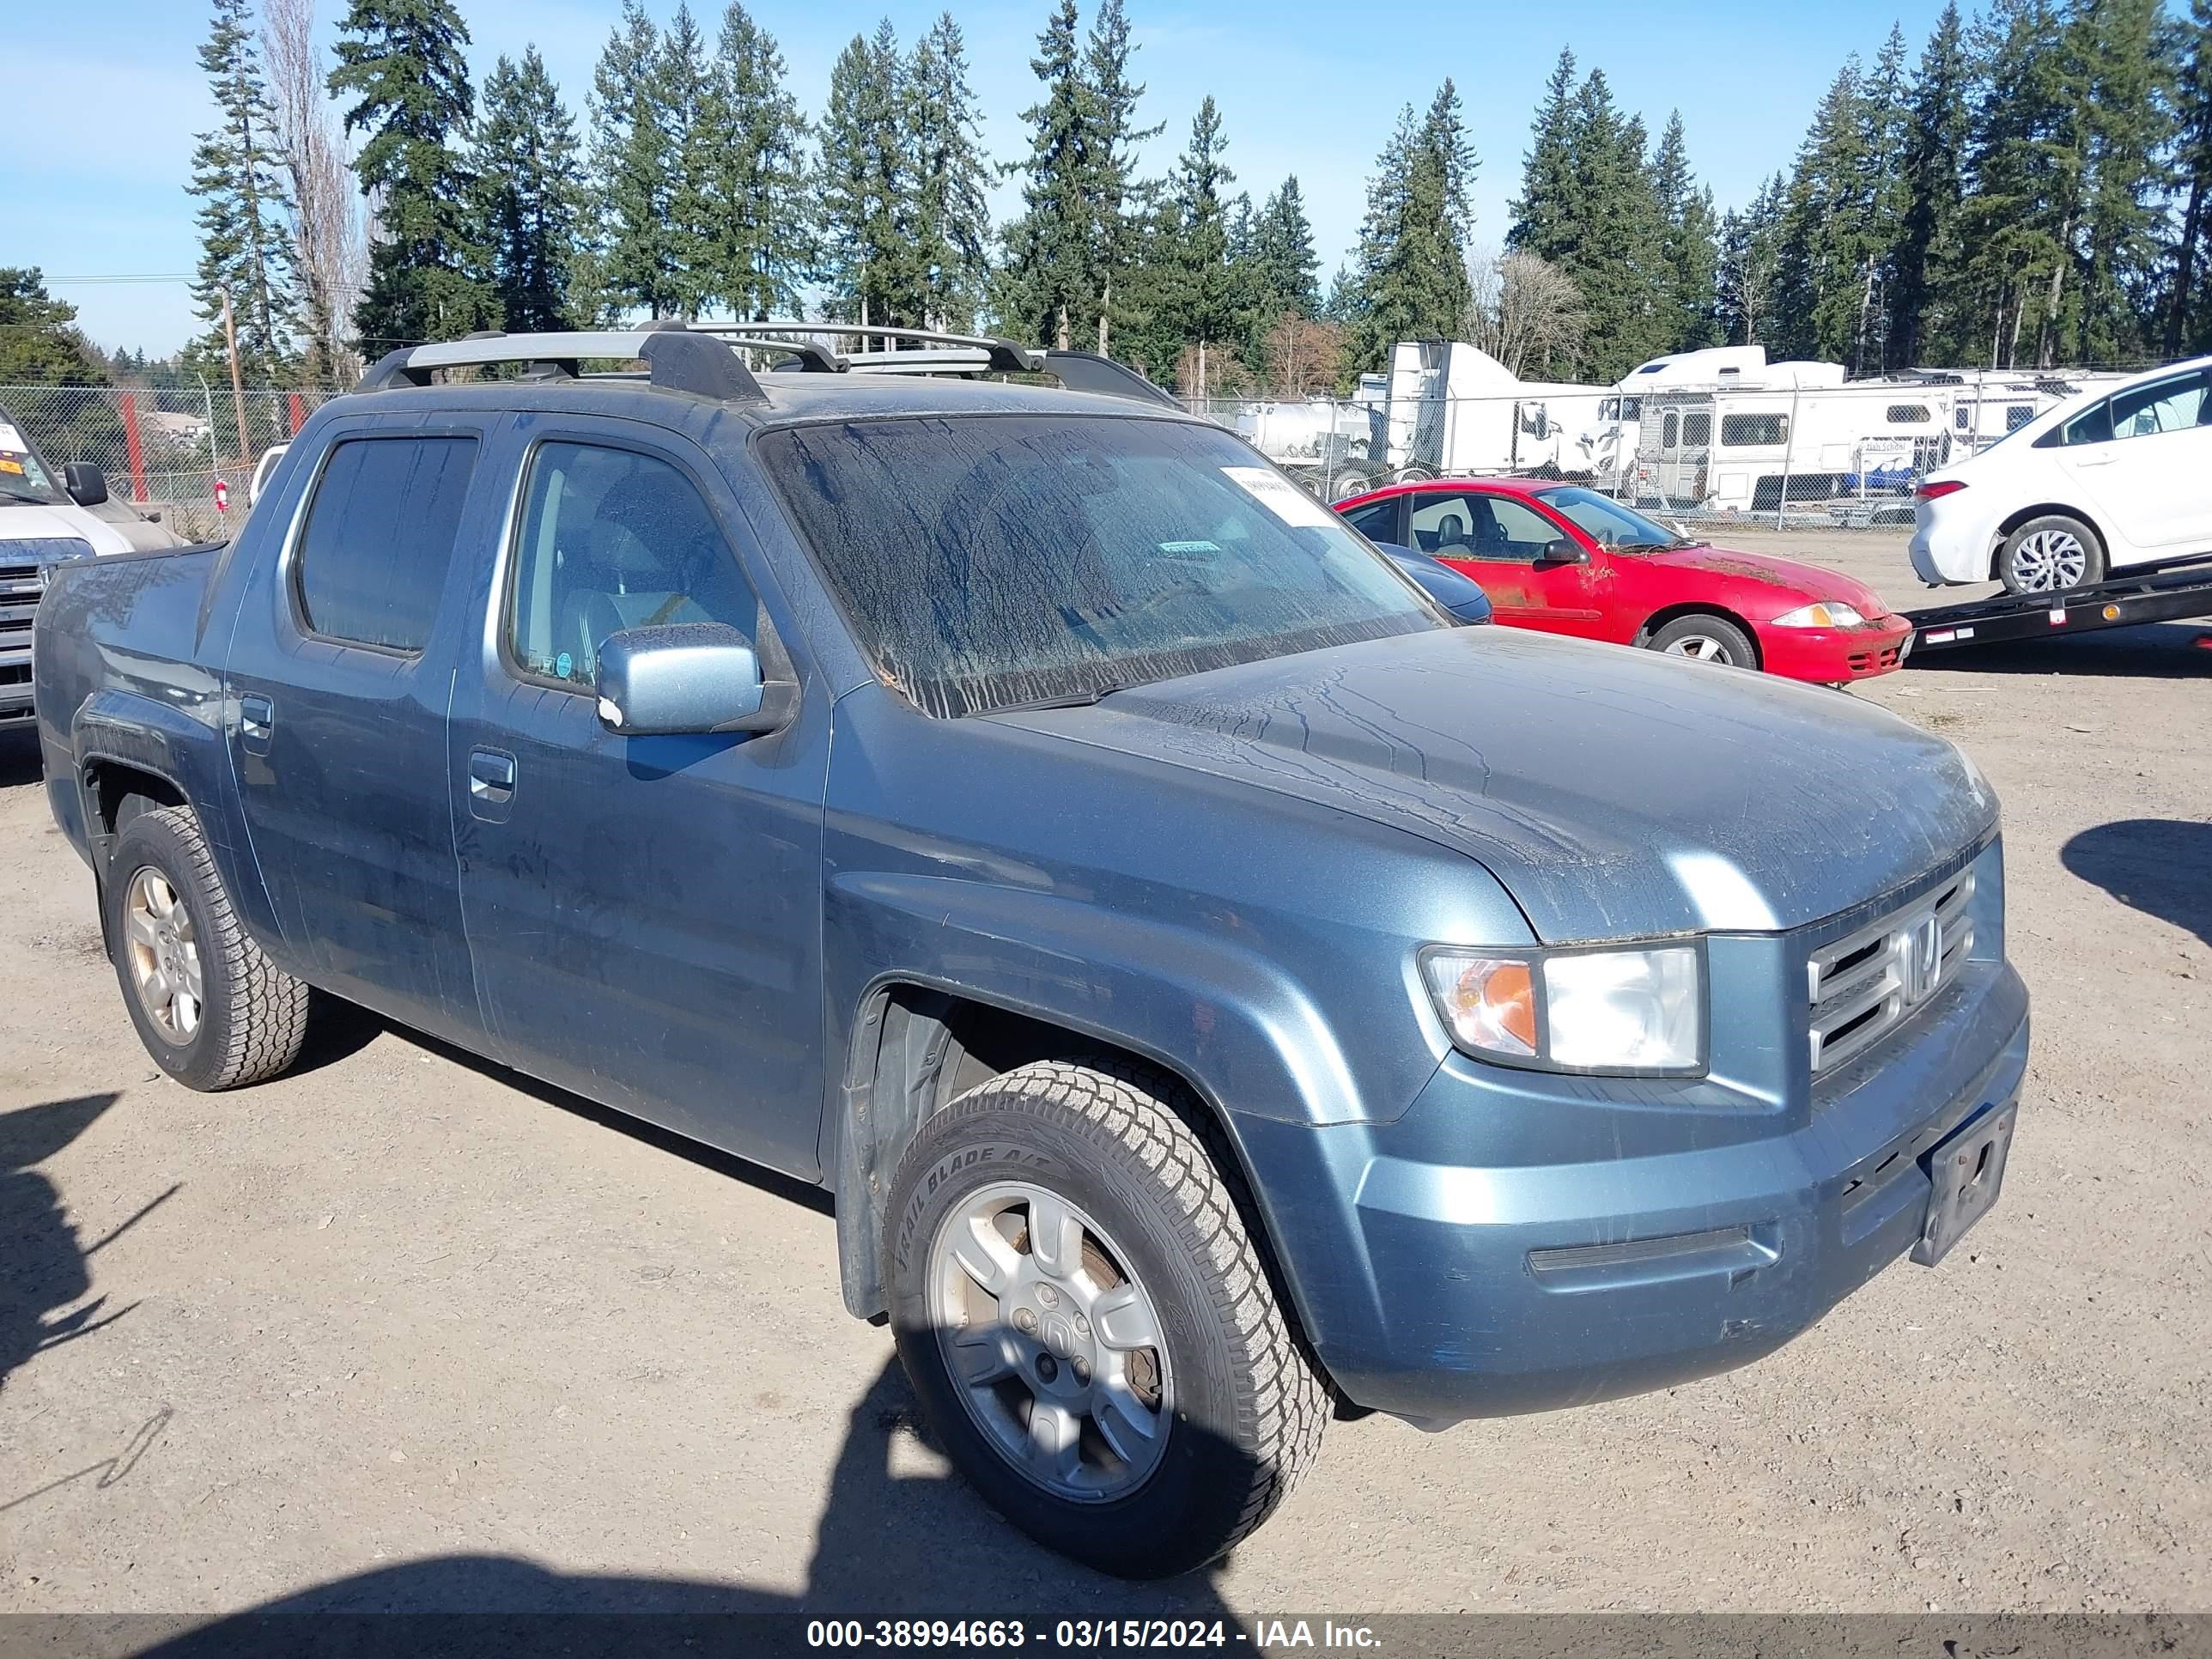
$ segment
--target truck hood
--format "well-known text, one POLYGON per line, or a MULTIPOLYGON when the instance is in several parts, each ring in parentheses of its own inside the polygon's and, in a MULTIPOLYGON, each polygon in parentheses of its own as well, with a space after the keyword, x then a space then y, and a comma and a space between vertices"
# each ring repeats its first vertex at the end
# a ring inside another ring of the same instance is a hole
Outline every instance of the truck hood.
POLYGON ((0 501, 0 544, 17 541, 71 538, 88 543, 96 555, 109 555, 133 550, 132 544, 118 528, 73 503, 68 506, 0 501))
POLYGON ((1704 931, 1778 931, 1824 918, 1905 884, 1978 842, 1995 827, 1998 805, 1985 782, 1954 745, 1844 694, 1642 652, 1503 629, 1441 630, 1245 665, 1121 692, 1092 707, 1018 712, 993 717, 1029 729, 1233 780, 1402 829, 1479 860, 1513 895, 1540 941, 1560 944, 1704 931))
POLYGON ((1889 615, 1889 607, 1870 587, 1835 570, 1786 558, 1703 544, 1638 556, 1652 565, 1699 572, 1763 584, 1776 590, 1775 615, 1810 601, 1834 599, 1849 603, 1868 619, 1889 615))

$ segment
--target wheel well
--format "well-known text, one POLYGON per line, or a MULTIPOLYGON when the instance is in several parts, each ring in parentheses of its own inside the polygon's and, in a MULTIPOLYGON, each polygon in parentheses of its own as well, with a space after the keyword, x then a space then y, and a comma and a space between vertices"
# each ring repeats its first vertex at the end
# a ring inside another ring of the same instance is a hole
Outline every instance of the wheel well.
POLYGON ((2100 557, 2108 556, 2109 547, 2100 526, 2086 513, 2074 506, 2054 503, 2043 503, 2015 511, 1999 524, 1990 549, 1990 580, 1998 580, 1998 562, 2004 543, 2019 527, 2036 518, 2049 515, 2063 516, 2072 520, 2087 528, 2096 542, 2100 557))
POLYGON ((882 1230, 894 1170, 908 1143, 929 1116, 974 1087, 1031 1061, 1114 1054, 1164 1073, 1179 1085, 1168 1102, 1206 1149, 1232 1195, 1297 1340, 1317 1374, 1327 1376, 1308 1341, 1243 1158, 1217 1102, 1179 1068, 1117 1042, 986 1003, 914 983, 877 987, 859 1019, 839 1133, 836 1194, 842 1274, 847 1306, 859 1317, 878 1318, 888 1305, 879 1264, 882 1230))
POLYGON ((124 827, 125 804, 135 798, 161 808, 187 805, 184 793, 171 779, 125 762, 95 759, 84 768, 86 799, 94 820, 88 827, 103 844, 124 827))
POLYGON ((1683 603, 1664 608, 1648 617, 1637 635, 1633 643, 1641 647, 1662 629, 1674 622, 1689 617, 1709 616, 1725 621, 1738 629, 1750 643, 1756 667, 1764 665, 1756 630, 1747 619, 1722 606, 1704 603, 1683 603))

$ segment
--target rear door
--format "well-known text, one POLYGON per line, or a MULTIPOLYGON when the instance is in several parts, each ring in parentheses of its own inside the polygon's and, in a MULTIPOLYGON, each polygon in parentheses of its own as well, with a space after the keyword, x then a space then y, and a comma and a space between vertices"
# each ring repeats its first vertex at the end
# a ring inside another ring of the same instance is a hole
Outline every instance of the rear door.
POLYGON ((2109 437, 2103 422, 2069 422, 2057 453, 2062 468, 2072 477, 2101 517, 2136 547, 2159 551, 2212 550, 2212 491, 2204 482, 2212 465, 2212 409, 2204 370, 2197 370, 2158 380, 2116 394, 2109 401, 2109 437))
POLYGON ((1543 513, 1512 495, 1477 490, 1434 490, 1413 495, 1407 520, 1410 546, 1446 562, 1480 586, 1492 604, 1494 619, 1500 623, 1587 637, 1601 637, 1603 616, 1601 596, 1607 568, 1602 552, 1589 553, 1589 562, 1565 562, 1547 558, 1548 549, 1559 539, 1580 542, 1543 513))
POLYGON ((469 589, 472 565, 488 557, 501 501, 482 463, 501 416, 398 418, 370 415, 337 424, 277 552, 249 576, 228 651, 225 718, 249 846, 284 939, 317 982, 420 1029, 467 1042, 481 1030, 461 914, 444 754, 455 656, 470 620, 454 597, 469 589))

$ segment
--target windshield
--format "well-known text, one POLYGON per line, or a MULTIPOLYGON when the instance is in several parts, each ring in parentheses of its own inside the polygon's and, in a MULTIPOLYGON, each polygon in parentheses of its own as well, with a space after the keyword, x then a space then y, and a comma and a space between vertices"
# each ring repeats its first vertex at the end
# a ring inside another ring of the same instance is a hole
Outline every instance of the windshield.
POLYGON ((1579 486, 1567 486, 1538 492, 1538 499, 1609 550, 1630 551, 1668 549, 1692 545, 1696 543, 1590 489, 1579 486))
POLYGON ((1137 417, 975 416, 882 419, 796 428, 765 434, 758 450, 794 521, 878 670, 927 714, 949 717, 1038 702, 1091 701, 1121 688, 1292 653, 1447 626, 1446 619, 1331 513, 1221 428, 1137 417))
POLYGON ((60 504, 66 499, 23 434, 4 412, 0 412, 0 501, 25 501, 46 504, 60 504))

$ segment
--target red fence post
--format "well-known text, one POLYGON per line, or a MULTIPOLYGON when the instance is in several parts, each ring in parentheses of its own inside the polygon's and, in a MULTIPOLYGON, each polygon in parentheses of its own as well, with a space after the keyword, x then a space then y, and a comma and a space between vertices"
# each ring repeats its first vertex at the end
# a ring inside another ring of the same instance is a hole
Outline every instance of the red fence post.
POLYGON ((288 393, 287 412, 290 434, 295 437, 307 419, 302 398, 297 392, 288 393))
POLYGON ((121 411, 125 433, 127 464, 131 477, 131 499, 134 503, 143 503, 148 500, 140 428, 135 394, 126 392, 121 398, 121 411))

